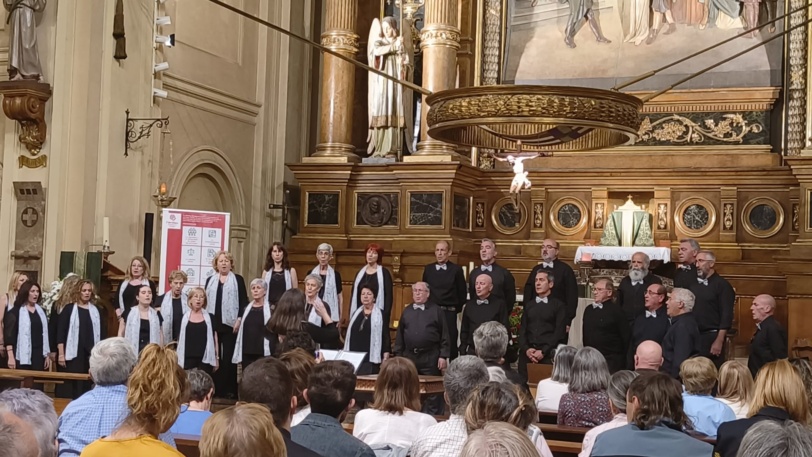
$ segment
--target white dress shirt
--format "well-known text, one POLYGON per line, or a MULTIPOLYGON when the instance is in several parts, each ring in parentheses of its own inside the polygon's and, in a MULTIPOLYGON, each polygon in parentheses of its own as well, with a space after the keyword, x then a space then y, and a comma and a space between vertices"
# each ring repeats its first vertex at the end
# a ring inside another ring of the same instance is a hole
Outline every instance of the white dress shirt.
POLYGON ((568 393, 568 384, 555 381, 549 378, 539 382, 537 387, 536 402, 537 410, 545 412, 558 412, 561 396, 568 393))
POLYGON ((407 410, 401 415, 373 409, 362 409, 355 416, 353 431, 353 435, 368 445, 379 444, 389 444, 408 449, 422 432, 430 427, 437 424, 436 420, 430 415, 415 411, 407 410))
POLYGON ((740 401, 733 401, 720 397, 716 397, 716 399, 729 406, 733 411, 737 419, 743 419, 748 417, 749 408, 747 404, 740 401))
POLYGON ((605 431, 627 425, 629 422, 626 413, 620 413, 615 415, 611 421, 597 426, 586 432, 582 445, 582 450, 577 457, 589 457, 593 446, 598 436, 605 431))
POLYGON ((291 427, 298 425, 303 420, 311 413, 311 409, 310 405, 306 405, 306 406, 300 409, 299 411, 295 412, 291 419, 291 427))
POLYGON ((464 419, 461 415, 452 414, 448 420, 437 424, 428 428, 421 433, 413 443, 409 453, 410 457, 458 457, 461 452, 468 435, 464 419))

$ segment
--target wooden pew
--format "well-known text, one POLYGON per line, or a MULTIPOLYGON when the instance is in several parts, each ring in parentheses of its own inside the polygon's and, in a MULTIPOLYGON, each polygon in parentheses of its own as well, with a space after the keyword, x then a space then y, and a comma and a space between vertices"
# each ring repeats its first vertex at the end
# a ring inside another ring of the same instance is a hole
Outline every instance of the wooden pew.
POLYGON ((199 444, 199 437, 192 435, 174 434, 173 437, 175 441, 178 451, 182 453, 186 457, 200 457, 199 444))
POLYGON ((0 380, 7 381, 20 381, 20 387, 33 388, 35 383, 39 384, 46 383, 51 383, 60 384, 66 381, 85 381, 90 380, 89 374, 83 374, 60 372, 41 371, 14 369, 0 369, 0 380))
POLYGON ((557 413, 549 412, 545 412, 539 411, 539 423, 546 424, 557 424, 557 413))
POLYGON ((72 401, 71 399, 61 398, 54 398, 53 400, 54 406, 57 416, 60 416, 68 404, 72 401))
POLYGON ((546 440, 551 440, 582 443, 585 435, 590 429, 585 427, 574 427, 552 424, 539 423, 535 424, 542 432, 546 440))
POLYGON ((549 447, 552 452, 554 457, 564 457, 577 456, 581 452, 582 448, 582 444, 580 443, 552 440, 546 440, 549 447))

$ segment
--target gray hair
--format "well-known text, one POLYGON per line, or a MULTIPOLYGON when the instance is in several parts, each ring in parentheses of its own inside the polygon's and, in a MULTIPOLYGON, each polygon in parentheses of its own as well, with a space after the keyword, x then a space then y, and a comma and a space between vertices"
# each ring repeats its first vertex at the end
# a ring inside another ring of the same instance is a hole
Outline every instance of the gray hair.
POLYGON ((326 243, 322 243, 318 245, 316 252, 317 254, 321 251, 327 251, 332 257, 333 253, 333 248, 330 244, 326 243))
POLYGON ((24 388, 7 390, 0 393, 0 408, 17 416, 29 425, 38 443, 40 457, 56 456, 57 452, 56 440, 57 432, 57 416, 53 404, 53 400, 41 391, 24 388))
POLYGON ((545 273, 547 280, 551 283, 555 283, 555 277, 553 271, 550 269, 539 269, 536 273, 535 277, 533 278, 534 282, 539 273, 545 273))
POLYGON ((470 393, 480 386, 488 383, 490 378, 488 370, 483 360, 475 356, 468 355, 459 357, 450 363, 444 377, 443 382, 446 397, 450 407, 451 413, 461 415, 464 413, 470 393))
POLYGON ((491 362, 498 362, 504 355, 507 349, 508 341, 508 335, 507 330, 503 324, 495 321, 490 321, 482 324, 475 330, 473 338, 477 356, 486 361, 491 362))
POLYGON ((643 265, 646 270, 648 270, 650 265, 650 257, 645 253, 640 251, 633 253, 632 258, 633 258, 638 255, 643 257, 643 265))
POLYGON ((412 286, 412 288, 417 285, 420 284, 424 285, 427 291, 430 293, 431 290, 429 285, 427 282, 421 281, 417 281, 419 282, 415 282, 412 286))
POLYGON ((704 254, 706 258, 706 260, 709 260, 714 262, 716 261, 716 257, 713 251, 709 250, 702 250, 697 253, 699 254, 704 254))
POLYGON ((314 280, 320 289, 323 285, 323 282, 320 275, 318 274, 311 273, 306 276, 304 280, 305 284, 308 280, 314 280))
POLYGON ((37 457, 40 455, 39 449, 35 449, 32 442, 36 439, 31 428, 21 419, 11 412, 0 412, 0 448, 5 453, 2 455, 37 457), (30 432, 30 439, 28 434, 30 432))
POLYGON ((538 451, 526 432, 506 422, 492 421, 485 424, 483 428, 474 431, 469 434, 459 457, 522 457, 539 455, 538 451))
POLYGON ((489 238, 482 238, 480 244, 483 243, 487 242, 491 244, 496 248, 496 242, 489 238))
POLYGON ((560 346, 556 351, 553 362, 553 369, 551 379, 556 382, 569 384, 571 378, 573 361, 577 350, 575 347, 569 346, 560 346))
POLYGON ((607 363, 604 357, 597 349, 590 347, 585 347, 578 350, 574 358, 571 377, 568 387, 570 393, 586 393, 606 390, 609 384, 610 375, 607 363))
POLYGON ((267 290, 267 285, 264 279, 260 278, 256 278, 251 281, 249 287, 249 291, 255 285, 260 285, 264 288, 263 289, 267 290))
POLYGON ((775 421, 761 421, 749 428, 741 442, 737 457, 805 457, 812 448, 812 431, 800 423, 789 420, 782 423, 775 421))
POLYGON ((680 239, 679 242, 682 243, 687 243, 692 247, 690 248, 698 253, 700 250, 700 244, 694 239, 690 238, 686 238, 684 239, 680 239))
POLYGON ((124 337, 114 337, 102 340, 93 347, 89 361, 89 371, 94 383, 100 386, 119 385, 126 384, 131 372, 137 363, 137 355, 131 344, 124 337))
POLYGON ((628 389, 632 381, 639 375, 637 372, 628 370, 622 370, 615 373, 611 376, 607 391, 610 401, 616 410, 625 414, 627 405, 627 395, 628 389))
POLYGON ((187 371, 187 375, 189 383, 189 397, 191 401, 202 402, 212 390, 214 386, 214 383, 212 377, 204 371, 199 369, 192 369, 187 371))
POLYGON ((695 295, 690 290, 682 288, 674 288, 671 293, 671 298, 675 300, 684 304, 685 311, 690 312, 693 310, 695 303, 695 295))

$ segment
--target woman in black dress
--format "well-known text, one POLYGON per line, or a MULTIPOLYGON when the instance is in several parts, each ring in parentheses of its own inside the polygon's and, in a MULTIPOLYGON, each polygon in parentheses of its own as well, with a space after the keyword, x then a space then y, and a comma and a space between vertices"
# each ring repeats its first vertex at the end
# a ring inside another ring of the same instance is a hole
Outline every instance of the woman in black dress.
MULTIPOLYGON (((101 317, 99 310, 93 302, 95 298, 95 286, 90 280, 80 280, 74 293, 70 304, 66 305, 58 316, 56 340, 58 351, 58 366, 63 368, 65 372, 74 373, 88 373, 91 350, 106 334, 105 322, 101 317)), ((77 398, 91 389, 92 385, 91 381, 66 381, 62 386, 62 392, 57 394, 61 398, 77 398)))
POLYGON ((185 314, 189 312, 189 306, 187 306, 187 295, 183 294, 183 289, 188 281, 188 277, 186 273, 180 270, 173 270, 168 277, 170 289, 163 295, 158 297, 157 303, 163 320, 162 328, 164 341, 167 344, 178 340, 180 334, 181 322, 185 314))
POLYGON ((189 311, 180 317, 177 352, 179 364, 183 369, 188 370, 196 368, 204 371, 210 375, 217 370, 219 366, 217 336, 213 326, 211 316, 205 310, 207 306, 205 289, 195 286, 188 291, 187 299, 189 311))
POLYGON ((125 278, 119 287, 118 294, 118 300, 116 308, 116 315, 121 316, 124 314, 125 310, 137 304, 138 286, 145 285, 149 285, 152 292, 153 297, 157 296, 156 288, 156 284, 150 280, 150 269, 149 264, 145 258, 140 256, 133 257, 125 275, 125 278))
POLYGON ((217 272, 206 279, 205 287, 208 305, 207 310, 212 316, 212 323, 217 334, 219 362, 219 368, 213 377, 215 382, 215 391, 218 396, 225 398, 237 398, 237 366, 232 363, 236 342, 237 335, 241 324, 241 316, 249 301, 244 278, 240 275, 233 273, 234 260, 232 254, 226 251, 219 251, 215 256, 212 264, 217 272))
POLYGON ((280 299, 268 325, 269 330, 273 335, 270 340, 282 341, 289 331, 296 330, 305 330, 322 349, 336 349, 341 347, 340 338, 337 323, 332 321, 328 310, 323 306, 316 305, 314 309, 322 317, 322 325, 318 326, 307 321, 306 300, 305 295, 300 289, 292 289, 285 292, 280 299))
MULTIPOLYGON (((29 278, 23 271, 16 271, 11 275, 7 293, 0 296, 0 337, 4 336, 3 324, 6 312, 10 311, 13 308, 16 297, 21 286, 27 282, 29 278)), ((8 368, 8 363, 6 351, 6 345, 4 341, 0 341, 0 368, 8 368)))
POLYGON ((331 303, 324 301, 319 297, 319 293, 323 286, 321 277, 320 275, 311 273, 304 279, 306 304, 305 315, 307 321, 316 326, 322 328, 327 327, 336 320, 332 317, 336 315, 334 310, 338 305, 335 303, 331 303))
POLYGON ((381 264, 384 253, 383 247, 375 243, 372 243, 367 246, 365 253, 367 265, 360 270, 356 276, 353 287, 353 294, 350 306, 350 316, 354 315, 358 307, 362 306, 360 294, 362 287, 368 287, 376 293, 375 305, 381 312, 387 327, 390 319, 393 300, 393 285, 391 273, 384 267, 381 264))
POLYGON ((275 347, 270 340, 267 325, 271 318, 270 306, 265 299, 267 291, 265 281, 261 278, 256 278, 249 284, 253 301, 245 310, 242 316, 242 324, 238 333, 232 363, 237 364, 242 363, 243 372, 252 362, 271 355, 275 347))
POLYGON ((360 293, 362 306, 357 309, 350 319, 350 323, 344 347, 344 351, 365 352, 367 355, 355 374, 362 375, 377 374, 383 361, 389 358, 390 346, 389 328, 384 322, 381 310, 375 306, 375 293, 369 286, 363 286, 360 293))
POLYGON ((340 322, 343 314, 343 293, 342 280, 339 272, 332 267, 329 263, 333 256, 333 247, 327 243, 320 243, 315 254, 319 264, 310 272, 319 276, 321 280, 322 286, 318 293, 319 298, 325 302, 330 304, 330 313, 333 321, 340 322))
POLYGON ((20 369, 46 371, 50 369, 51 361, 50 356, 50 346, 48 336, 48 322, 44 311, 38 303, 41 296, 41 289, 38 283, 29 280, 20 289, 13 306, 12 310, 7 312, 4 319, 5 343, 9 359, 8 364, 11 369, 19 368, 20 369))
POLYGON ((266 286, 266 300, 273 311, 283 293, 287 290, 298 287, 298 279, 296 270, 290 267, 287 249, 279 242, 274 242, 266 254, 266 258, 262 275, 266 286))
POLYGON ((123 337, 129 341, 138 354, 150 343, 164 345, 161 327, 162 319, 159 313, 152 307, 153 299, 152 289, 149 285, 145 284, 137 287, 137 306, 125 309, 124 313, 119 319, 119 329, 118 336, 123 337))

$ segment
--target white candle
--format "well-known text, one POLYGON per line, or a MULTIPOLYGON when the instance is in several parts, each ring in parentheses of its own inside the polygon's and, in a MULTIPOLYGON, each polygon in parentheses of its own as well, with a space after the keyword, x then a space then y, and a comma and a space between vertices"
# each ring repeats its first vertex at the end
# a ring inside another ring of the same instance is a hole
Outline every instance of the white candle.
POLYGON ((475 265, 473 261, 471 262, 469 262, 469 272, 473 272, 473 271, 475 267, 475 265))
POLYGON ((110 246, 109 239, 109 217, 104 217, 103 220, 103 241, 102 243, 104 247, 108 247, 110 246))
POLYGON ((468 268, 465 266, 463 266, 462 268, 463 270, 464 276, 467 280, 468 276, 468 268))

